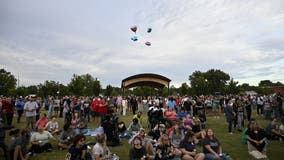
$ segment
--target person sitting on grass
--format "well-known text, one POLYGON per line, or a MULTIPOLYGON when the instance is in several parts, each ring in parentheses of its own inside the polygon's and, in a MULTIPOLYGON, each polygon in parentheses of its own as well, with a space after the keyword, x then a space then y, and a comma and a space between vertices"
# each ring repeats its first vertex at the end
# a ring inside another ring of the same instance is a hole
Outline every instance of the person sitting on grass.
POLYGON ((266 153, 266 149, 265 149, 267 137, 266 138, 266 134, 264 130, 260 128, 257 122, 258 121, 252 121, 251 124, 250 128, 246 131, 248 147, 248 151, 250 155, 257 159, 263 159, 267 158, 266 153))
POLYGON ((187 114, 185 120, 184 121, 184 125, 187 131, 192 131, 193 121, 190 115, 191 114, 187 114))
POLYGON ((206 156, 202 153, 197 153, 195 146, 196 143, 198 142, 193 132, 190 131, 186 133, 185 137, 181 142, 179 145, 179 149, 181 150, 182 156, 182 160, 203 160, 205 157, 206 156))
POLYGON ((104 134, 99 134, 101 135, 97 135, 97 141, 95 145, 93 147, 92 154, 92 158, 96 160, 102 160, 111 159, 113 155, 111 153, 109 149, 106 144, 106 135, 104 134))
POLYGON ((178 147, 181 141, 184 137, 184 133, 182 129, 182 127, 183 123, 181 122, 177 122, 174 126, 172 131, 169 134, 170 139, 172 144, 174 147, 178 147))
POLYGON ((129 139, 131 136, 125 125, 126 124, 122 121, 120 121, 119 123, 118 121, 117 127, 117 131, 119 135, 120 138, 125 138, 129 139))
POLYGON ((132 160, 143 160, 150 159, 149 155, 146 150, 146 149, 142 144, 142 139, 138 136, 134 138, 133 142, 133 146, 130 148, 129 153, 129 159, 132 160))
POLYGON ((203 152, 205 155, 205 159, 208 160, 222 160, 223 152, 222 154, 222 149, 221 145, 219 141, 214 135, 214 133, 212 129, 210 128, 208 128, 206 132, 206 135, 204 140, 203 141, 203 152))
POLYGON ((157 141, 160 137, 161 135, 166 134, 166 129, 164 124, 157 124, 153 129, 149 131, 149 136, 152 136, 154 141, 155 139, 157 141))
POLYGON ((63 131, 60 136, 58 146, 60 150, 65 149, 67 149, 71 147, 72 143, 75 133, 75 131, 71 128, 70 127, 70 123, 66 123, 63 128, 63 131))
POLYGON ((180 158, 177 158, 175 157, 181 154, 181 151, 177 148, 175 147, 171 144, 169 136, 165 134, 164 134, 162 135, 161 135, 158 141, 158 144, 156 148, 156 153, 154 159, 157 160, 180 160, 180 158))
POLYGON ((134 118, 127 129, 130 133, 135 134, 142 128, 142 126, 139 122, 137 118, 134 118))
POLYGON ((50 139, 54 139, 52 140, 57 141, 57 139, 56 138, 52 136, 52 134, 47 131, 44 130, 43 126, 39 125, 38 128, 38 132, 35 132, 31 137, 31 145, 32 143, 31 151, 34 153, 41 153, 45 151, 49 152, 52 151, 52 146, 50 142, 49 143, 50 139))
POLYGON ((16 138, 17 143, 16 144, 15 149, 14 147, 14 152, 12 157, 14 157, 10 159, 12 160, 13 158, 13 160, 17 159, 18 160, 25 160, 29 159, 30 155, 31 152, 29 152, 30 148, 30 134, 28 130, 26 129, 25 129, 21 131, 21 135, 16 138))
POLYGON ((80 120, 79 120, 77 125, 75 131, 77 134, 85 134, 87 132, 87 128, 88 122, 86 118, 85 117, 81 117, 80 120))
POLYGON ((133 119, 136 118, 138 119, 138 121, 142 126, 142 111, 138 111, 133 117, 133 119))
POLYGON ((74 138, 73 144, 69 149, 67 154, 66 155, 65 159, 68 160, 91 160, 92 158, 89 152, 88 151, 87 145, 85 144, 86 136, 82 134, 77 134, 74 138))
POLYGON ((169 122, 174 121, 178 120, 177 119, 177 114, 173 109, 168 107, 168 108, 164 113, 165 117, 169 122))
POLYGON ((46 125, 45 130, 49 131, 50 133, 54 135, 55 134, 59 134, 60 130, 59 131, 59 126, 55 116, 52 116, 51 121, 49 121, 46 125))
POLYGON ((20 135, 20 130, 18 129, 14 129, 16 130, 11 130, 9 133, 10 138, 9 143, 8 149, 9 155, 9 157, 11 160, 14 159, 14 153, 16 146, 19 142, 18 143, 18 138, 20 135))
POLYGON ((44 113, 43 113, 41 118, 37 121, 35 127, 36 125, 36 130, 39 126, 43 126, 41 127, 45 128, 48 122, 47 115, 44 113))
POLYGON ((142 145, 145 147, 148 154, 152 155, 154 154, 154 150, 153 143, 156 142, 146 137, 146 135, 145 130, 141 128, 137 134, 132 136, 129 140, 128 142, 133 146, 134 146, 134 141, 135 137, 140 137, 142 141, 142 145))
POLYGON ((277 121, 277 119, 273 119, 270 123, 266 128, 266 131, 268 139, 275 140, 282 140, 284 138, 284 134, 282 133, 281 132, 279 128, 278 130, 276 125, 280 122, 277 121))
POLYGON ((204 139, 206 134, 205 130, 203 129, 202 129, 201 125, 201 121, 197 118, 193 118, 193 122, 192 131, 197 139, 204 139))
POLYGON ((185 107, 181 107, 180 111, 177 113, 177 117, 178 119, 185 118, 187 114, 187 113, 184 108, 185 107))

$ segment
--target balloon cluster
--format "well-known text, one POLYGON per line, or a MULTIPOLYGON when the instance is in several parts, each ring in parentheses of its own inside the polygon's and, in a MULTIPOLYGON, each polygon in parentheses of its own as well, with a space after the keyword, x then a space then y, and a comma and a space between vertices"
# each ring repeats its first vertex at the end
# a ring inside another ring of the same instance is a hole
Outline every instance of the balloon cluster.
MULTIPOLYGON (((136 34, 137 28, 137 26, 135 25, 131 27, 130 26, 130 30, 136 34)), ((138 41, 138 39, 137 35, 135 35, 131 37, 131 40, 134 41, 138 41)), ((147 33, 151 33, 152 32, 152 28, 150 27, 148 28, 147 29, 147 33)), ((151 46, 151 42, 147 41, 146 40, 145 45, 150 46, 151 46)))

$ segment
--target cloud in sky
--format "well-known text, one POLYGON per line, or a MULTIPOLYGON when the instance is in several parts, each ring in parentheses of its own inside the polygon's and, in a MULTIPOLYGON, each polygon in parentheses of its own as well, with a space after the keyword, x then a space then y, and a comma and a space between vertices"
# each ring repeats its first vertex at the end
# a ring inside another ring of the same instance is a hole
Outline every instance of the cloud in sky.
POLYGON ((171 79, 173 84, 178 86, 184 82, 188 82, 188 76, 197 70, 204 72, 213 68, 222 70, 241 83, 249 83, 255 85, 261 80, 267 79, 284 82, 284 1, 280 0, 263 1, 253 0, 228 1, 206 0, 156 0, 134 1, 130 0, 114 1, 107 0, 103 1, 95 0, 78 1, 74 0, 48 1, 27 0, 27 1, 16 0, 12 2, 8 1, 0 1, 0 67, 5 69, 20 77, 20 84, 29 85, 42 83, 46 80, 54 80, 65 84, 69 83, 73 74, 84 74, 89 73, 94 77, 99 78, 103 85, 120 86, 121 80, 132 75, 142 73, 155 73, 163 75, 171 79), (134 34, 129 29, 133 24, 138 26, 137 35, 139 39, 136 43, 129 40, 134 34), (153 28, 152 34, 146 33, 147 26, 153 28), (144 42, 148 40, 152 43, 151 47, 144 46, 144 42))

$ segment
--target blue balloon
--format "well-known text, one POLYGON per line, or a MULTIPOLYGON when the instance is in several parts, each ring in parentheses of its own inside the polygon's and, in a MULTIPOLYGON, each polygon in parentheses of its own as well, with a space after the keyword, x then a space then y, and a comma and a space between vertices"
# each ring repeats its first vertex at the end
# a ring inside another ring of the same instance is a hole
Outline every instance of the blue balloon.
POLYGON ((138 37, 136 36, 134 36, 132 37, 131 38, 132 41, 137 41, 138 39, 138 37))

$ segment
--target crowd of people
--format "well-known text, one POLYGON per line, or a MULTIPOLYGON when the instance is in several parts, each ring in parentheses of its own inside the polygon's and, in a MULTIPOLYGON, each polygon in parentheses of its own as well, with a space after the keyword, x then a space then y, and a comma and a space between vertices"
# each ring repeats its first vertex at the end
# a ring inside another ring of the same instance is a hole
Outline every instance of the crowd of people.
POLYGON ((267 158, 265 151, 268 139, 273 140, 282 140, 284 135, 283 116, 283 96, 280 94, 273 95, 259 95, 253 96, 249 95, 201 96, 139 97, 133 96, 125 97, 121 96, 113 97, 70 97, 66 96, 62 98, 49 97, 45 99, 41 99, 35 96, 29 96, 24 98, 20 96, 15 99, 8 97, 0 97, 0 145, 6 158, 10 160, 23 159, 29 159, 30 157, 43 152, 50 152, 55 148, 52 144, 56 143, 59 150, 67 150, 66 159, 74 160, 89 159, 118 159, 117 155, 112 154, 108 147, 119 145, 120 141, 124 138, 128 139, 131 146, 129 153, 129 159, 134 160, 138 159, 171 160, 176 160, 180 159, 185 160, 199 160, 206 159, 210 160, 231 158, 223 152, 221 145, 221 140, 215 137, 213 129, 206 125, 208 113, 217 119, 224 114, 228 124, 228 133, 231 134, 236 131, 243 132, 245 141, 248 146, 248 151, 254 158, 267 158), (84 134, 88 131, 90 124, 95 128, 102 127, 105 133, 96 135, 96 143, 91 150, 85 142, 86 138, 84 134), (256 110, 258 116, 270 121, 269 125, 263 129, 260 128, 257 121, 251 117, 252 110, 256 110), (118 118, 125 115, 133 114, 132 121, 127 125, 118 118), (24 130, 17 129, 13 129, 13 124, 22 122, 23 117, 26 117, 24 130), (10 130, 10 137, 9 144, 5 144, 5 130, 10 130), (59 126, 57 119, 58 117, 64 119, 63 126, 59 126), (195 150, 197 144, 202 146, 203 150, 202 152, 195 150), (146 137, 145 127, 150 131, 146 137), (147 123, 142 119, 147 117, 147 123), (249 125, 245 127, 245 120, 249 125), (16 122, 12 123, 15 118, 16 122))

